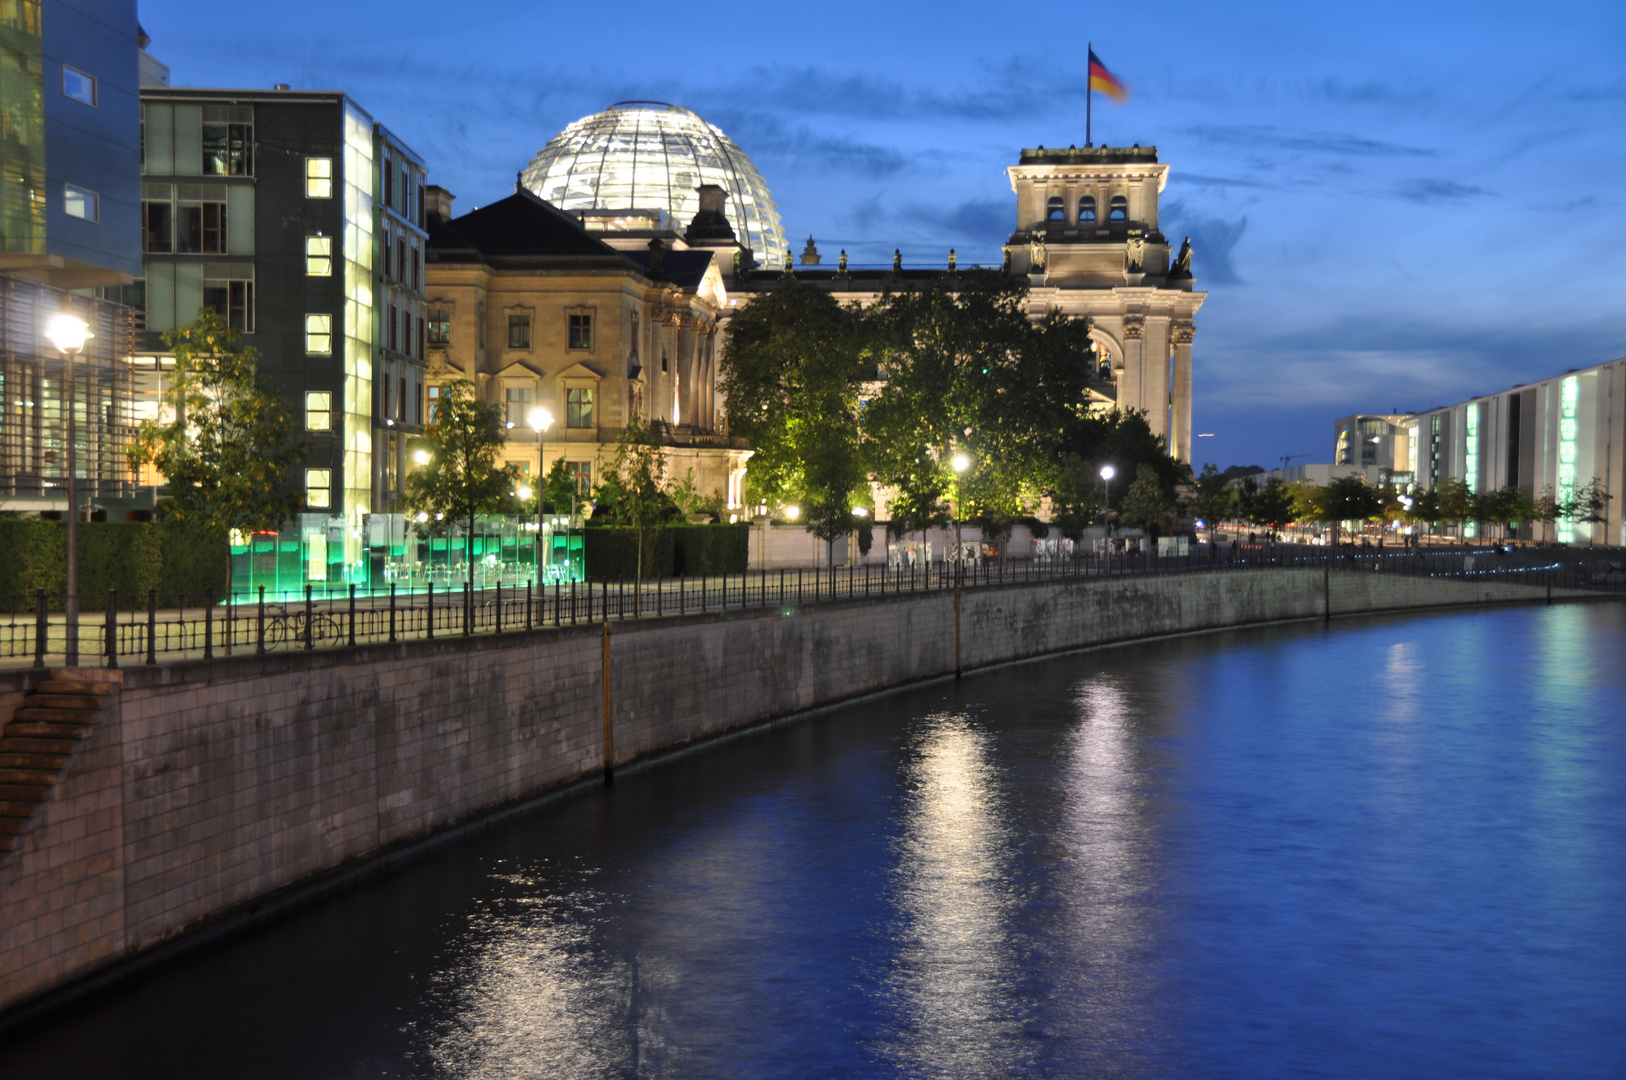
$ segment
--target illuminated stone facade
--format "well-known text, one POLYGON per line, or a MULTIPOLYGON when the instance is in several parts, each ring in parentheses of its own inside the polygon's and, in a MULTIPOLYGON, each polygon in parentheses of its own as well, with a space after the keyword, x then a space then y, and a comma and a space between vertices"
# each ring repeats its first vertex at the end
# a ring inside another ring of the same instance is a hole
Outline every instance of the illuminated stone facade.
POLYGON ((680 483, 691 468, 701 495, 721 494, 726 507, 738 507, 748 448, 723 434, 716 385, 719 325, 730 300, 714 252, 671 242, 656 255, 639 236, 617 238, 632 250, 619 250, 567 214, 520 188, 514 195, 460 217, 450 217, 451 194, 432 188, 427 293, 430 407, 446 380, 474 380, 485 400, 503 404, 510 428, 506 459, 533 478, 562 458, 576 476, 584 497, 599 482, 614 456, 616 439, 632 415, 649 422, 666 451, 668 478, 680 483), (538 455, 537 437, 526 421, 531 409, 541 406, 554 420, 538 455))

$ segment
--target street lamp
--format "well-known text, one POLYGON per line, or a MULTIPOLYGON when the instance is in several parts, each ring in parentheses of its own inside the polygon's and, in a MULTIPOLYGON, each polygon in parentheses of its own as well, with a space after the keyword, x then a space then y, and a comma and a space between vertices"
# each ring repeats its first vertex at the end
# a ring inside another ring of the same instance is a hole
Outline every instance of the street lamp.
POLYGON ((538 523, 536 566, 537 580, 540 585, 543 581, 545 550, 543 535, 543 521, 546 486, 546 471, 544 451, 544 435, 555 419, 547 409, 540 407, 530 409, 526 421, 537 434, 538 442, 538 523))
POLYGON ((414 462, 420 466, 427 464, 430 459, 430 453, 423 449, 419 449, 414 452, 413 457, 414 462))
POLYGON ((950 461, 955 474, 954 522, 956 534, 956 545, 954 569, 955 639, 955 677, 960 678, 962 668, 961 655, 961 595, 963 552, 961 527, 962 477, 972 464, 966 453, 956 453, 950 461))
POLYGON ((1107 464, 1100 469, 1099 473, 1103 481, 1104 505, 1104 545, 1110 554, 1110 544, 1109 540, 1111 529, 1110 500, 1110 482, 1116 475, 1115 466, 1107 464))
POLYGON ((69 668, 78 666, 78 644, 77 515, 75 392, 74 358, 92 335, 83 320, 67 313, 58 313, 49 320, 46 335, 54 347, 63 355, 65 363, 63 398, 66 415, 67 465, 66 487, 69 506, 66 542, 65 627, 67 638, 65 650, 65 665, 69 668))

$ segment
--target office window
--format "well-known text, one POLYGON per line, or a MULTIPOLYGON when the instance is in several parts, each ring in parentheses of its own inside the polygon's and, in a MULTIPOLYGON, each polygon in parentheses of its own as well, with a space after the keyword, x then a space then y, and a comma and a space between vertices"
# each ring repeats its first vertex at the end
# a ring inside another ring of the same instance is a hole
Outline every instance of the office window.
POLYGON ((592 314, 570 314, 568 318, 568 348, 574 349, 592 350, 592 314))
POLYGON ((306 327, 305 331, 306 345, 305 350, 308 354, 319 355, 332 355, 332 316, 327 314, 307 314, 305 318, 306 327))
POLYGON ((396 401, 395 419, 399 422, 405 422, 407 418, 405 405, 408 389, 407 379, 403 376, 399 378, 399 390, 396 401))
POLYGON ((215 280, 206 278, 203 283, 203 305, 212 308, 234 329, 244 333, 254 332, 254 283, 250 280, 215 280))
POLYGON ((203 110, 203 175, 208 176, 254 176, 254 124, 222 124, 210 121, 210 115, 220 111, 226 114, 253 114, 249 109, 212 109, 206 106, 203 110))
POLYGON ((509 314, 508 319, 508 348, 513 349, 531 349, 531 316, 527 314, 509 314))
POLYGON ((393 239, 389 228, 384 228, 381 232, 382 270, 386 280, 390 277, 393 267, 393 239))
POLYGON ((427 334, 428 345, 448 345, 450 340, 451 318, 451 310, 444 308, 429 308, 427 320, 428 325, 427 334))
POLYGON ((578 496, 585 498, 591 494, 592 482, 592 461, 566 461, 566 474, 573 479, 578 496))
POLYGON ((94 192, 71 185, 64 185, 64 212, 69 216, 92 222, 99 222, 99 196, 94 192))
POLYGON ((202 253, 221 254, 226 252, 226 206, 225 202, 184 202, 177 203, 175 249, 182 253, 202 253))
POLYGON ((144 201, 142 205, 143 235, 143 251, 149 253, 171 253, 173 249, 173 233, 172 222, 173 204, 169 201, 144 201))
POLYGON ((307 392, 305 396, 306 400, 306 430, 324 432, 332 430, 332 395, 328 392, 307 392))
POLYGON ((393 189, 394 185, 393 180, 394 175, 391 160, 387 155, 382 158, 382 188, 385 206, 389 208, 394 208, 393 189))
POLYGON ((412 278, 411 286, 414 292, 421 292, 422 264, 421 252, 415 242, 412 248, 412 278))
POLYGON ((93 107, 97 106, 97 81, 94 77, 64 64, 63 69, 63 92, 67 97, 93 107))
POLYGON ((306 506, 312 509, 325 509, 331 507, 331 469, 306 469, 306 506))
POLYGON ((437 386, 431 386, 427 388, 428 408, 428 421, 432 424, 436 422, 441 388, 437 386))
POLYGON ((307 276, 331 276, 333 271, 332 248, 332 238, 325 236, 307 236, 305 243, 306 264, 305 271, 307 276))
POLYGON ((575 388, 567 391, 567 428, 594 428, 593 407, 593 390, 589 388, 575 388))
POLYGON ((333 193, 333 164, 331 158, 321 157, 307 157, 306 162, 306 198, 331 198, 333 193))
POLYGON ((396 280, 404 284, 408 283, 409 263, 409 247, 404 236, 398 238, 397 249, 397 267, 396 280))
POLYGON ((530 410, 531 392, 529 388, 519 387, 509 387, 506 391, 507 419, 508 423, 516 428, 521 427, 527 423, 528 414, 530 410))

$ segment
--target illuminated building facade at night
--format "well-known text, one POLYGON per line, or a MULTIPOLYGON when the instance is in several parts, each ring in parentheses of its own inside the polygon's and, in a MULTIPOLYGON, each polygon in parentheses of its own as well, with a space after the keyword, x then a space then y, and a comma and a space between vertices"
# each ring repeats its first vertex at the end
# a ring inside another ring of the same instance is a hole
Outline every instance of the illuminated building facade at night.
MULTIPOLYGON (((1430 488, 1447 479, 1462 479, 1475 494, 1515 485, 1534 497, 1547 491, 1562 503, 1595 481, 1606 496, 1603 522, 1559 520, 1546 537, 1567 543, 1626 544, 1626 359, 1618 359, 1457 404, 1428 410, 1405 419, 1410 431, 1408 464, 1420 485, 1430 488)), ((1531 539, 1529 525, 1521 533, 1531 539)))

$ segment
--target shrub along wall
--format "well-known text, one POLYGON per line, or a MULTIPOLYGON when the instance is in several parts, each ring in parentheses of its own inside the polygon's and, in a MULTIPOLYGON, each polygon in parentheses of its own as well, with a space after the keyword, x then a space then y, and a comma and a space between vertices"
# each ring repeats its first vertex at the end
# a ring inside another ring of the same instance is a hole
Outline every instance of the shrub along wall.
POLYGON ((671 529, 674 539, 674 569, 678 576, 695 576, 740 573, 748 568, 749 524, 739 523, 730 525, 699 525, 679 526, 671 529))
MULTIPOLYGON (((163 593, 224 593, 228 555, 226 540, 192 529, 142 523, 82 522, 78 532, 79 593, 82 609, 100 609, 110 590, 118 590, 120 608, 144 608, 150 588, 163 593)), ((66 524, 60 520, 13 518, 0 520, 0 595, 31 597, 44 588, 51 610, 62 610, 66 579, 65 554, 66 524)))
MULTIPOLYGON (((643 566, 643 577, 718 575, 745 571, 748 565, 749 524, 728 525, 677 525, 654 531, 646 536, 643 566)), ((637 575, 635 530, 615 528, 590 528, 585 531, 585 573, 591 579, 631 579, 637 575)))

